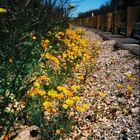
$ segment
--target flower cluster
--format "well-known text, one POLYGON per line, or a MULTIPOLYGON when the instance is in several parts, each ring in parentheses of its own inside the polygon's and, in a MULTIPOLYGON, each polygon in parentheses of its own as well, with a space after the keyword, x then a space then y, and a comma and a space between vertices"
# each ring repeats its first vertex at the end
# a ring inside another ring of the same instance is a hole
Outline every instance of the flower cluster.
MULTIPOLYGON (((94 47, 89 45, 83 30, 81 29, 71 30, 73 29, 66 29, 65 31, 61 31, 53 33, 49 31, 46 37, 41 37, 41 39, 39 42, 39 38, 32 34, 32 39, 36 46, 36 48, 40 49, 39 53, 40 57, 38 62, 37 71, 33 72, 31 78, 29 78, 30 83, 33 83, 29 87, 26 96, 31 102, 30 103, 35 105, 34 107, 29 105, 32 109, 29 109, 29 119, 32 114, 32 110, 36 107, 36 111, 41 110, 44 115, 44 119, 50 120, 54 120, 55 117, 61 118, 65 113, 71 118, 70 112, 76 112, 81 113, 85 111, 89 108, 89 105, 82 100, 80 93, 82 90, 80 84, 84 82, 87 72, 89 65, 93 65, 93 59, 95 59, 94 51, 94 47)), ((53 131, 53 135, 59 136, 64 131, 63 127, 60 128, 58 124, 55 124, 57 130, 53 131)), ((105 95, 100 95, 103 96, 105 95)))
MULTIPOLYGON (((72 64, 72 69, 70 70, 74 69, 74 72, 76 76, 76 71, 79 67, 80 62, 81 63, 88 63, 92 58, 93 57, 90 50, 89 45, 87 40, 83 38, 84 34, 84 30, 80 29, 73 31, 71 29, 67 29, 63 32, 59 32, 52 34, 50 31, 48 34, 48 38, 52 37, 55 42, 53 42, 50 40, 46 39, 42 39, 41 41, 41 45, 44 51, 41 55, 42 59, 42 62, 46 64, 47 68, 52 65, 48 62, 51 62, 57 66, 59 67, 59 72, 63 69, 68 69, 72 64), (82 34, 83 36, 80 35, 82 34)), ((32 88, 27 92, 27 95, 31 97, 38 95, 42 97, 43 99, 43 108, 44 110, 49 112, 56 113, 61 107, 65 110, 72 108, 76 109, 78 111, 83 111, 88 108, 88 104, 78 105, 77 106, 77 102, 80 102, 80 98, 81 97, 77 96, 77 92, 80 88, 80 86, 75 84, 71 81, 71 86, 69 85, 68 87, 67 83, 63 83, 66 85, 64 86, 58 85, 50 89, 51 77, 47 76, 40 76, 36 78, 32 88)), ((77 75, 77 76, 74 82, 85 79, 83 75, 77 75)), ((37 40, 35 36, 33 36, 33 40, 37 40)), ((55 66, 54 65, 51 67, 55 69, 55 66)), ((66 78, 69 79, 69 77, 66 78)))
MULTIPOLYGON (((42 39, 40 44, 42 49, 41 58, 40 64, 41 64, 43 68, 42 75, 40 76, 36 76, 36 77, 33 83, 33 86, 28 90, 27 95, 31 98, 35 96, 40 96, 42 99, 42 108, 45 112, 52 113, 59 113, 60 109, 65 111, 73 109, 79 112, 83 112, 84 111, 88 108, 88 104, 82 103, 81 99, 80 101, 79 90, 80 90, 79 81, 81 81, 85 78, 83 73, 80 74, 78 70, 80 66, 81 65, 85 64, 89 64, 94 57, 92 53, 93 49, 89 46, 88 42, 84 36, 84 30, 80 29, 78 29, 74 31, 70 29, 66 29, 64 32, 60 32, 54 33, 48 32, 48 36, 47 39, 42 39), (56 84, 56 80, 61 82, 60 83, 62 84, 58 84, 54 85, 55 82, 56 84), (62 75, 63 73, 61 81, 59 78, 59 74, 60 76, 62 72, 62 75), (72 77, 75 76, 73 80, 71 80, 71 76, 72 77), (63 83, 61 83, 62 78, 63 79, 63 83), (51 73, 50 71, 51 68, 51 73)), ((33 36, 33 40, 36 41, 37 37, 33 36)), ((84 69, 86 69, 85 66, 84 69)))
MULTIPOLYGON (((49 35, 55 40, 55 44, 48 40, 49 39, 43 40, 41 40, 42 49, 43 48, 44 48, 46 53, 44 56, 44 57, 53 62, 57 65, 59 65, 64 68, 66 69, 67 68, 67 64, 70 63, 74 65, 75 64, 82 60, 82 61, 87 62, 88 62, 91 60, 92 52, 90 48, 89 47, 88 41, 79 35, 75 33, 79 32, 76 30, 75 32, 69 29, 67 29, 63 32, 58 32, 54 34, 50 33, 47 35, 49 35), (50 55, 50 51, 51 49, 51 53, 50 55)), ((43 54, 42 55, 43 57, 43 54)))
POLYGON ((124 95, 127 97, 131 97, 133 89, 132 85, 131 85, 133 81, 137 80, 136 79, 131 72, 127 72, 129 73, 125 73, 126 79, 129 83, 127 86, 126 84, 126 86, 120 83, 117 84, 117 88, 119 92, 124 92, 126 93, 124 95), (125 88, 125 89, 122 88, 126 87, 125 88), (123 91, 123 90, 124 90, 125 91, 123 91))

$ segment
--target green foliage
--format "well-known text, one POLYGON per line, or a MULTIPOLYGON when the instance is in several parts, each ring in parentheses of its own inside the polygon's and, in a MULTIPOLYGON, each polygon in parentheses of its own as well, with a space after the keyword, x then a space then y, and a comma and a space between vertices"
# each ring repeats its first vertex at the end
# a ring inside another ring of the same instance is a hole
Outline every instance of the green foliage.
POLYGON ((60 135, 56 135, 56 131, 54 131, 58 129, 62 130, 63 134, 63 138, 69 134, 70 134, 71 130, 72 132, 72 127, 75 123, 73 119, 71 118, 69 118, 69 117, 65 111, 63 112, 62 110, 61 114, 58 115, 60 116, 53 117, 51 121, 48 122, 47 129, 46 129, 48 133, 46 136, 46 138, 51 140, 56 139, 56 140, 60 138, 60 135))
POLYGON ((45 124, 42 115, 43 115, 43 111, 39 109, 41 103, 39 98, 36 98, 32 101, 27 99, 26 94, 28 89, 34 81, 29 79, 32 75, 32 74, 41 73, 41 69, 39 65, 40 59, 40 55, 42 51, 40 48, 40 42, 38 41, 35 42, 31 37, 35 34, 40 41, 42 36, 45 37, 48 31, 55 31, 64 30, 68 25, 68 14, 69 10, 67 10, 67 5, 65 0, 61 0, 62 4, 55 4, 47 5, 48 1, 44 4, 43 4, 42 0, 31 0, 27 1, 15 0, 17 1, 9 0, 2 0, 0 3, 1 6, 7 8, 7 13, 0 13, 0 43, 1 41, 0 48, 0 117, 0 126, 2 127, 0 131, 0 136, 4 133, 2 132, 8 133, 11 128, 14 124, 15 120, 21 117, 22 119, 24 112, 27 116, 26 123, 38 125, 45 124), (17 110, 17 103, 23 100, 27 100, 30 104, 27 103, 21 110, 17 110))

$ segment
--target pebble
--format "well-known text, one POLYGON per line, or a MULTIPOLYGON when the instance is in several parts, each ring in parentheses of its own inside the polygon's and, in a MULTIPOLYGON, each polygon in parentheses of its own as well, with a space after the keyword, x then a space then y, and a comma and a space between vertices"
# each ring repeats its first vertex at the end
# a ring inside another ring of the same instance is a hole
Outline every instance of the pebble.
POLYGON ((20 140, 39 140, 40 138, 40 129, 36 126, 30 126, 32 127, 28 127, 23 130, 22 131, 18 133, 17 139, 20 140))
MULTIPOLYGON (((89 75, 89 80, 87 79, 86 83, 88 83, 86 87, 83 96, 84 94, 84 100, 88 100, 89 104, 93 105, 93 103, 97 103, 102 104, 102 101, 105 105, 106 104, 103 108, 99 105, 99 110, 102 110, 102 114, 101 112, 97 112, 98 116, 96 121, 89 121, 90 120, 86 118, 83 117, 90 111, 88 111, 83 115, 79 115, 78 119, 82 118, 82 121, 86 124, 88 122, 92 130, 90 135, 93 135, 93 140, 102 140, 100 139, 109 140, 138 140, 139 136, 139 134, 137 130, 139 129, 139 125, 137 121, 135 120, 139 120, 139 98, 140 94, 138 90, 139 85, 137 81, 138 81, 139 77, 139 73, 138 69, 134 68, 135 66, 139 65, 139 60, 135 57, 128 52, 130 51, 125 50, 121 50, 113 51, 113 47, 115 42, 114 40, 103 41, 103 39, 97 34, 91 31, 87 31, 87 36, 89 36, 90 40, 96 40, 96 43, 94 42, 95 45, 98 45, 101 50, 100 51, 98 58, 96 60, 96 67, 93 66, 93 70, 92 71, 89 75), (125 98, 126 86, 128 85, 131 84, 135 90, 134 90, 132 94, 136 95, 137 92, 137 96, 133 96, 129 99, 125 98), (135 74, 136 81, 128 81, 126 76, 127 75, 123 74, 129 71, 130 71, 135 74), (100 91, 106 92, 107 96, 103 99, 99 101, 95 96, 100 91), (118 94, 117 83, 121 83, 123 84, 123 88, 121 92, 123 93, 123 96, 117 96, 118 94), (113 108, 117 109, 114 115, 117 117, 113 118, 108 114, 106 117, 107 113, 113 108), (89 95, 90 93, 90 97, 94 96, 94 100, 89 100, 89 95), (121 133, 124 128, 126 129, 126 134, 121 133), (132 113, 130 113, 130 108, 132 111, 132 113), (85 120, 84 122, 85 118, 87 121, 87 122, 85 120), (104 132, 104 134, 102 133, 100 132, 104 132)), ((89 114, 93 114, 91 115, 86 115, 90 118, 95 118, 95 116, 94 116, 96 112, 94 105, 92 109, 89 114)), ((79 138, 75 140, 81 140, 81 138, 79 138)), ((85 130, 81 130, 82 132, 81 133, 85 130)))

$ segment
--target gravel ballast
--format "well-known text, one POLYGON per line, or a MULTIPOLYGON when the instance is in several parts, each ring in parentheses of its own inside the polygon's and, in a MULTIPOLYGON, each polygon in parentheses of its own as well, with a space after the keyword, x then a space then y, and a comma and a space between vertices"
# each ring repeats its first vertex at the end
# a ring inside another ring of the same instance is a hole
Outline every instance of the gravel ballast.
POLYGON ((88 103, 90 107, 87 111, 83 113, 78 114, 74 115, 78 122, 78 126, 74 127, 72 135, 66 140, 139 140, 140 135, 139 132, 139 100, 140 96, 139 89, 139 60, 135 55, 130 54, 128 50, 120 50, 114 51, 113 47, 116 41, 113 40, 103 41, 103 39, 97 34, 93 32, 88 30, 86 34, 89 39, 91 43, 95 42, 95 45, 100 47, 100 52, 95 64, 92 70, 89 74, 85 84, 84 91, 82 97, 84 101, 88 103), (132 85, 132 92, 130 96, 127 96, 126 89, 128 85, 132 85), (129 80, 126 73, 130 73, 133 75, 135 80, 129 80), (122 89, 120 90, 115 86, 119 83, 123 85, 122 89), (106 96, 104 97, 99 97, 98 94, 100 92, 104 92, 106 96))

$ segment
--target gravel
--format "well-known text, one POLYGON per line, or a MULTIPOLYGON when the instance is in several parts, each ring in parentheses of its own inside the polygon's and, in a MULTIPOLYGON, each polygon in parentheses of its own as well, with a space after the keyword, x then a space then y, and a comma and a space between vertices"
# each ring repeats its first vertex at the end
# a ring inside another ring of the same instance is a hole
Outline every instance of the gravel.
POLYGON ((90 107, 86 112, 75 115, 75 119, 77 119, 79 125, 73 128, 73 132, 70 137, 65 140, 139 140, 140 136, 139 131, 140 124, 139 117, 139 99, 140 95, 139 90, 139 59, 135 56, 131 54, 126 50, 120 50, 114 51, 113 47, 116 41, 113 40, 105 41, 97 34, 93 32, 88 30, 86 34, 91 44, 97 45, 100 49, 99 55, 97 58, 96 63, 93 67, 92 71, 89 74, 85 84, 84 91, 82 99, 88 103, 90 107), (126 88, 130 84, 133 88, 130 97, 127 97, 126 88), (128 80, 126 73, 132 73, 136 80, 128 80), (104 97, 99 97, 98 92, 103 91, 107 95, 104 97), (120 82, 123 86, 123 89, 119 90, 116 85, 120 82))

